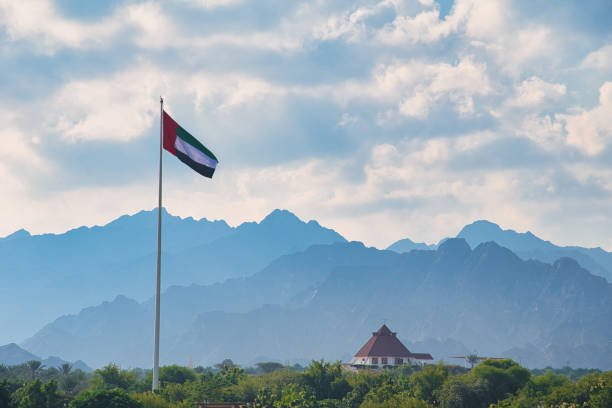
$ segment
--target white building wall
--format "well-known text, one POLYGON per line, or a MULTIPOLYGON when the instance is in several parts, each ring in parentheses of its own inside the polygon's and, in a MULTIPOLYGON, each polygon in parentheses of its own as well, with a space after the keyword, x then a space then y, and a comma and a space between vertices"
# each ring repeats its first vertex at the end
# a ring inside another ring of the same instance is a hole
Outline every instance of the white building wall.
MULTIPOLYGON (((383 365, 383 357, 376 357, 377 361, 376 363, 372 362, 375 357, 355 357, 351 360, 350 364, 355 365, 362 365, 383 367, 384 366, 396 365, 395 361, 396 357, 386 357, 387 363, 383 365)), ((403 358, 403 364, 415 364, 416 362, 411 359, 407 358, 403 358)))

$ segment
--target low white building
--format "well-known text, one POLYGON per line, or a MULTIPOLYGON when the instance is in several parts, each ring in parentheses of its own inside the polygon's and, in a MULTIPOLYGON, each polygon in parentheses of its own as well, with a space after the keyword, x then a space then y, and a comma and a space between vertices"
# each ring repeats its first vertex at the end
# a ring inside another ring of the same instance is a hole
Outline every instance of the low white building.
POLYGON ((374 332, 368 341, 356 354, 351 361, 350 365, 356 367, 378 367, 397 366, 406 364, 411 365, 420 365, 434 358, 428 353, 413 353, 408 350, 397 337, 396 333, 391 331, 384 323, 378 331, 374 332))

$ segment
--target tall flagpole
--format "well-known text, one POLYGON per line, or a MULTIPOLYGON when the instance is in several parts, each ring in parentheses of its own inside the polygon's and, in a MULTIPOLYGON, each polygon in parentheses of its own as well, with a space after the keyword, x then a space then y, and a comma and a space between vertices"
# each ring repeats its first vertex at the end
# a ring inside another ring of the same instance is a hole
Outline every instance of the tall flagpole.
POLYGON ((154 344, 154 359, 153 370, 152 391, 154 392, 159 389, 159 349, 160 327, 160 297, 161 275, 161 239, 162 227, 161 223, 162 217, 162 156, 163 134, 163 98, 160 96, 160 134, 159 157, 159 176, 158 199, 158 223, 157 246, 157 261, 156 284, 155 313, 154 344))

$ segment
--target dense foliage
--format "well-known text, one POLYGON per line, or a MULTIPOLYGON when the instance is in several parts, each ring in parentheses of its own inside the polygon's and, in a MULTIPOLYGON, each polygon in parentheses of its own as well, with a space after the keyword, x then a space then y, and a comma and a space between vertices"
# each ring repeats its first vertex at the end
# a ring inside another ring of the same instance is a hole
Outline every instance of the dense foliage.
POLYGON ((159 370, 163 388, 156 395, 150 392, 151 372, 138 369, 124 370, 112 363, 88 375, 67 365, 57 368, 48 368, 32 362, 10 367, 0 365, 0 408, 149 408, 181 408, 192 407, 199 402, 241 402, 250 407, 265 408, 414 408, 439 407, 447 408, 510 407, 588 407, 597 408, 612 407, 612 372, 601 372, 596 370, 550 369, 529 371, 511 360, 487 360, 468 370, 462 367, 439 364, 422 367, 403 367, 374 372, 369 370, 356 372, 345 369, 341 364, 314 360, 308 367, 287 367, 277 363, 260 363, 255 367, 243 369, 227 360, 210 368, 198 367, 194 369, 175 365, 163 367, 159 370))

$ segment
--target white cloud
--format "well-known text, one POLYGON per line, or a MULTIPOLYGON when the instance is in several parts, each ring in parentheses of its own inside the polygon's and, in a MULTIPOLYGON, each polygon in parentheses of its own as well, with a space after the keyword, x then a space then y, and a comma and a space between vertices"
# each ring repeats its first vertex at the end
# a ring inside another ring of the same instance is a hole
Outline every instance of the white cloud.
POLYGON ((574 114, 559 115, 560 120, 564 123, 567 134, 567 143, 578 148, 589 155, 595 155, 600 153, 609 145, 612 140, 612 82, 605 82, 600 88, 599 105, 590 110, 584 110, 574 114))
POLYGON ((507 29, 508 21, 511 12, 510 7, 507 1, 501 0, 478 1, 472 0, 459 0, 458 3, 462 7, 455 10, 468 15, 465 29, 468 36, 482 39, 493 40, 507 29))
POLYGON ((321 93, 330 93, 340 105, 344 105, 352 101, 366 101, 379 104, 380 114, 392 118, 396 113, 406 117, 424 119, 438 104, 449 103, 461 115, 475 114, 474 97, 490 95, 493 91, 485 64, 478 62, 472 57, 464 57, 455 64, 441 63, 429 63, 418 60, 412 60, 387 64, 380 64, 373 70, 371 80, 367 82, 347 81, 334 87, 320 88, 321 93))
POLYGON ((139 137, 152 125, 156 111, 154 103, 162 92, 163 76, 155 69, 139 68, 113 75, 112 77, 88 80, 80 80, 67 83, 52 99, 50 104, 52 108, 47 112, 49 124, 67 141, 88 140, 102 140, 127 141, 139 137))
POLYGON ((235 6, 245 2, 243 0, 177 0, 178 2, 185 3, 189 3, 202 8, 207 9, 213 9, 225 7, 235 6))
MULTIPOLYGON (((247 49, 261 49, 282 52, 300 50, 305 42, 304 32, 295 32, 290 29, 299 26, 293 23, 278 31, 260 31, 239 33, 229 32, 222 32, 205 35, 188 34, 179 28, 179 24, 163 7, 163 3, 145 2, 118 7, 113 14, 99 21, 87 23, 64 17, 50 0, 0 0, 0 23, 11 41, 28 41, 36 52, 51 55, 64 48, 77 49, 106 49, 127 44, 134 44, 139 48, 153 50, 174 49, 194 51, 202 51, 213 47, 230 46, 247 49)), ((204 0, 194 2, 207 8, 214 8, 240 3, 239 1, 219 0, 204 0)))
POLYGON ((439 64, 428 64, 413 61, 378 68, 374 83, 370 85, 372 94, 379 97, 388 98, 396 102, 399 113, 405 116, 422 119, 427 117, 430 110, 436 105, 447 100, 462 115, 468 115, 474 113, 474 96, 486 95, 492 92, 485 65, 477 62, 471 57, 465 57, 455 65, 443 63, 439 64))
POLYGON ((390 8, 395 8, 394 2, 390 1, 381 1, 372 6, 362 6, 348 12, 332 16, 323 23, 317 24, 312 32, 315 39, 323 41, 334 40, 340 38, 344 38, 351 43, 361 39, 371 31, 367 23, 367 19, 378 14, 384 10, 390 8))
POLYGON ((518 136, 525 137, 535 142, 547 150, 551 151, 561 149, 565 144, 565 138, 563 126, 554 116, 547 115, 543 116, 533 115, 528 115, 523 119, 519 129, 514 129, 518 136))
POLYGON ((448 15, 442 21, 439 17, 440 11, 437 6, 430 10, 426 10, 419 13, 413 17, 405 15, 398 14, 392 22, 386 25, 375 34, 375 39, 384 44, 400 46, 408 44, 425 43, 432 43, 446 37, 460 29, 461 25, 465 23, 469 6, 463 3, 457 3, 454 8, 452 13, 448 15))
POLYGON ((6 31, 11 40, 30 40, 40 52, 53 53, 59 48, 64 47, 80 48, 92 46, 101 46, 120 30, 120 24, 115 20, 111 19, 96 23, 84 23, 67 19, 60 15, 50 0, 22 0, 18 1, 6 0, 0 0, 0 23, 6 31))
POLYGON ((584 59, 581 64, 582 67, 587 68, 599 70, 604 72, 611 73, 612 71, 612 44, 608 44, 588 54, 584 59))
MULTIPOLYGON (((571 199, 550 174, 569 163, 586 177, 581 182, 609 177, 596 169, 610 145, 610 84, 602 85, 597 106, 584 105, 611 69, 611 45, 606 45, 585 56, 584 45, 602 43, 578 27, 525 11, 522 2, 457 0, 443 19, 436 1, 368 0, 358 2, 314 1, 285 4, 264 21, 250 21, 241 0, 192 0, 125 2, 106 15, 85 21, 61 10, 71 6, 44 0, 0 1, 0 25, 4 41, 0 46, 0 57, 4 64, 4 104, 20 114, 6 121, 0 136, 13 146, 0 153, 1 194, 12 199, 0 205, 12 218, 3 228, 38 225, 38 231, 108 221, 112 216, 150 206, 155 197, 154 185, 96 187, 97 181, 78 177, 41 200, 29 193, 45 180, 39 173, 78 168, 74 154, 83 148, 60 143, 96 140, 129 143, 148 134, 156 124, 159 94, 166 96, 167 109, 190 125, 203 126, 225 157, 224 166, 205 189, 196 178, 167 187, 167 205, 181 214, 224 218, 237 222, 259 218, 274 207, 285 207, 338 228, 348 236, 372 243, 389 242, 404 235, 434 241, 476 218, 493 218, 515 228, 557 229, 552 237, 572 237, 576 230, 562 231, 571 217, 559 210, 571 199), (543 148, 536 151, 553 170, 498 151, 517 143, 511 136, 529 138, 543 148), (262 145, 275 146, 253 168, 235 158, 262 145), (480 148, 500 157, 492 170, 476 160, 480 148), (30 159, 35 165, 29 174, 18 174, 12 164, 30 159), (208 25, 185 14, 196 13, 220 20, 208 25), (53 164, 50 153, 63 148, 62 159, 53 164), (455 134, 467 128, 486 130, 466 135, 455 134), (63 212, 59 218, 47 217, 51 211, 63 212), (555 222, 544 221, 551 214, 560 215, 555 222), (372 222, 381 227, 372 233, 372 222), (284 151, 293 156, 279 158, 284 151)), ((588 212, 612 219, 590 197, 580 203, 588 212)), ((605 232, 586 240, 593 244, 611 242, 605 232)), ((602 193, 601 203, 612 201, 602 193)))
MULTIPOLYGON (((531 114, 524 117, 520 126, 514 129, 518 135, 529 138, 548 150, 559 150, 569 146, 577 149, 590 156, 599 155, 612 141, 612 82, 606 82, 600 88, 599 104, 591 109, 575 108, 569 113, 560 113, 541 116, 531 114)), ((507 127, 512 128, 512 123, 507 127)))
POLYGON ((561 99, 566 93, 566 87, 564 84, 547 82, 537 77, 534 76, 521 82, 516 88, 515 95, 508 103, 508 106, 524 108, 531 108, 538 107, 545 103, 561 99))
POLYGON ((157 102, 160 95, 167 97, 168 101, 179 101, 187 98, 197 112, 202 110, 230 112, 245 105, 257 105, 267 99, 274 97, 282 97, 287 91, 263 80, 245 75, 229 73, 222 75, 203 72, 181 72, 165 71, 149 64, 141 64, 135 67, 108 77, 73 81, 66 84, 55 94, 47 104, 47 124, 67 142, 99 140, 126 142, 142 136, 150 129, 158 115, 157 102))

